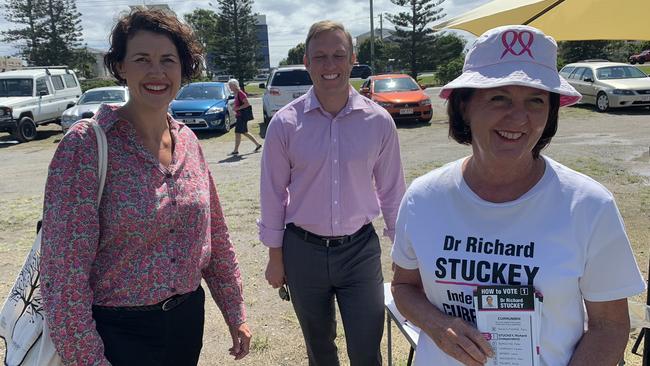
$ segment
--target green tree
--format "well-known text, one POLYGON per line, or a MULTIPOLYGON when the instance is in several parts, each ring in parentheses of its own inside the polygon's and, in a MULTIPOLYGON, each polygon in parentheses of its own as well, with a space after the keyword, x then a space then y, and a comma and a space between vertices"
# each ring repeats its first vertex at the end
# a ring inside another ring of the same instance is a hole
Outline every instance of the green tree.
POLYGON ((45 35, 45 42, 42 46, 42 65, 71 65, 75 63, 76 56, 74 50, 81 46, 82 37, 81 14, 77 10, 75 0, 44 0, 45 10, 45 19, 44 23, 45 35))
POLYGON ((595 41, 567 41, 559 42, 558 47, 558 67, 565 65, 565 64, 587 59, 607 59, 606 47, 609 43, 609 41, 603 40, 597 40, 595 41))
MULTIPOLYGON (((385 72, 388 58, 387 56, 385 43, 380 39, 375 39, 374 50, 374 68, 373 72, 378 73, 385 72)), ((365 64, 370 65, 370 50, 371 42, 369 37, 359 44, 359 49, 357 59, 360 64, 365 64)))
POLYGON ((73 65, 77 57, 74 50, 79 48, 81 44, 82 29, 81 24, 81 15, 77 10, 75 0, 12 0, 5 3, 5 18, 9 21, 23 26, 16 29, 7 30, 2 32, 3 40, 12 43, 19 43, 22 57, 27 60, 30 65, 38 66, 61 65, 73 65))
POLYGON ((44 15, 44 2, 41 0, 13 0, 4 2, 4 16, 7 21, 21 25, 23 27, 1 31, 3 41, 11 43, 19 43, 18 47, 20 56, 24 59, 31 65, 39 64, 40 58, 39 52, 41 43, 43 43, 44 31, 43 27, 44 15))
POLYGON ((94 66, 97 61, 94 55, 88 51, 87 44, 84 47, 73 50, 74 57, 71 63, 69 63, 69 66, 78 71, 77 75, 85 78, 90 79, 96 77, 94 70, 94 66))
POLYGON ((466 42, 463 38, 453 33, 447 33, 435 36, 430 49, 425 51, 424 65, 424 69, 435 70, 460 57, 462 58, 466 42))
POLYGON ((242 90, 244 88, 243 81, 251 79, 257 72, 257 66, 261 60, 258 41, 256 37, 255 18, 252 12, 252 8, 253 0, 217 0, 219 11, 217 17, 218 21, 217 26, 218 30, 217 34, 218 40, 218 53, 215 57, 215 63, 220 68, 235 76, 241 83, 242 90))
POLYGON ((282 60, 286 62, 282 65, 296 65, 303 64, 303 57, 305 53, 305 44, 302 42, 297 45, 289 50, 287 58, 282 60))
POLYGON ((218 54, 218 44, 217 35, 219 30, 218 25, 219 19, 217 15, 214 11, 207 9, 196 9, 192 12, 184 15, 184 19, 192 28, 197 38, 204 48, 206 55, 206 68, 209 74, 212 74, 216 70, 215 59, 218 54))
POLYGON ((395 25, 395 31, 394 36, 398 42, 402 42, 402 49, 408 53, 408 62, 411 74, 415 79, 419 70, 421 70, 421 65, 425 63, 427 51, 430 47, 435 37, 431 24, 445 16, 441 4, 446 0, 390 0, 394 4, 403 7, 407 7, 408 11, 388 15, 388 20, 395 25))

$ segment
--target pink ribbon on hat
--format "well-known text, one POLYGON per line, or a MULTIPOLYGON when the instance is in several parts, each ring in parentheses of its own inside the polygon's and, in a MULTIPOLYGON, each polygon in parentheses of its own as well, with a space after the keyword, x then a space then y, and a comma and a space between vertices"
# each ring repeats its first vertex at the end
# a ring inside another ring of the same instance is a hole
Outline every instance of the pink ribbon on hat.
POLYGON ((527 30, 522 30, 518 32, 514 30, 508 30, 503 33, 501 39, 505 49, 502 54, 500 58, 501 60, 508 52, 516 56, 519 56, 526 52, 528 53, 530 57, 534 59, 534 57, 531 52, 531 47, 533 43, 534 39, 534 34, 527 30), (519 52, 515 51, 513 47, 517 42, 521 45, 521 49, 519 52), (524 41, 524 38, 525 34, 528 40, 524 41), (510 34, 512 37, 509 41, 508 39, 510 34))

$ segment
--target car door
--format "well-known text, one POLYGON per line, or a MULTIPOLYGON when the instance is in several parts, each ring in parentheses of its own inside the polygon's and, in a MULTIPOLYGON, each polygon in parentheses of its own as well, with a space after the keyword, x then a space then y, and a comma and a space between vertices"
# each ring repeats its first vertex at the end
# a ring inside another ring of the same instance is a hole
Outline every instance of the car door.
MULTIPOLYGON (((567 79, 568 82, 579 92, 584 95, 585 84, 582 79, 582 76, 586 69, 586 67, 576 67, 569 75, 567 79)), ((582 102, 587 102, 587 100, 583 99, 582 102)))
POLYGON ((47 121, 56 118, 57 108, 55 101, 54 102, 53 88, 50 82, 46 76, 37 77, 35 85, 36 91, 36 103, 34 117, 35 122, 47 121))
POLYGON ((595 82, 595 78, 594 73, 592 69, 587 66, 581 76, 580 80, 582 87, 579 91, 583 96, 583 101, 590 103, 596 103, 596 97, 598 92, 598 88, 595 82))

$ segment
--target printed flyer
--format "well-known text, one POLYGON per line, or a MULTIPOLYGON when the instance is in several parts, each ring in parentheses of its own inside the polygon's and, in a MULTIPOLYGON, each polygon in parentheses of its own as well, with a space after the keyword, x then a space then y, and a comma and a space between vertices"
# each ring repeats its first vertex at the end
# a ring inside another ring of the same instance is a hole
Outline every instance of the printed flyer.
POLYGON ((536 293, 533 286, 510 286, 494 285, 492 286, 478 286, 474 295, 477 327, 492 347, 495 353, 495 357, 488 359, 487 366, 534 366, 539 365, 539 336, 542 302, 541 294, 536 293))

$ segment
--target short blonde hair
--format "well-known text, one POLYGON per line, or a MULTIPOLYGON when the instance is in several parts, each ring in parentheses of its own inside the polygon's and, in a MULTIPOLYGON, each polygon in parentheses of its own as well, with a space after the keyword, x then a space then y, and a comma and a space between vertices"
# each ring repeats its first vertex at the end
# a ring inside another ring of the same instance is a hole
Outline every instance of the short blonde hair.
POLYGON ((324 20, 315 23, 311 26, 306 39, 305 44, 305 56, 309 57, 308 56, 309 44, 311 40, 320 34, 325 32, 338 31, 343 32, 347 40, 349 53, 351 59, 354 52, 353 47, 352 37, 351 35, 340 22, 337 22, 329 20, 324 20))

